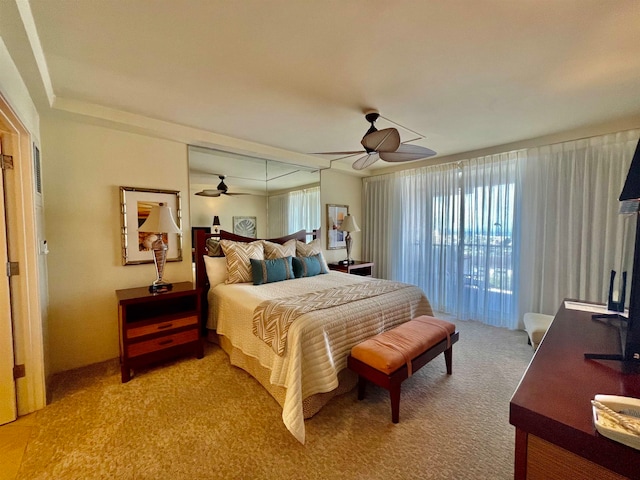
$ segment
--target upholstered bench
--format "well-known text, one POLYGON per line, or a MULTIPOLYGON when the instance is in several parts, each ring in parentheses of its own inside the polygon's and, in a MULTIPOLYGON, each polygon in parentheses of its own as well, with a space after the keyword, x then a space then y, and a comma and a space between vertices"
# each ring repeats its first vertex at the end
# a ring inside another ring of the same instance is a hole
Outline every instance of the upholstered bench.
POLYGON ((358 400, 364 399, 367 380, 390 391, 393 423, 399 423, 399 410, 401 383, 439 354, 444 352, 447 374, 452 374, 452 345, 460 339, 453 323, 428 316, 420 316, 385 332, 379 334, 353 347, 347 361, 348 367, 358 374, 358 400))
POLYGON ((542 340, 553 319, 554 316, 529 312, 531 313, 524 313, 523 320, 525 326, 525 330, 528 335, 528 342, 535 351, 542 340))

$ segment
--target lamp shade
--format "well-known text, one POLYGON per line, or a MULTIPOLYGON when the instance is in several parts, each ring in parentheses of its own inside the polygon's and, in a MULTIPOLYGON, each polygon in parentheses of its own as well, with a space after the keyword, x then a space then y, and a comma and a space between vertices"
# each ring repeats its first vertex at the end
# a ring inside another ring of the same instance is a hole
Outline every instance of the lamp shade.
POLYGON ((355 219, 352 215, 348 214, 344 217, 344 218, 339 228, 339 230, 343 231, 352 232, 358 232, 361 230, 360 229, 355 219))
POLYGON ((152 207, 149 215, 143 225, 138 228, 138 231, 152 233, 180 233, 180 229, 176 224, 173 219, 170 207, 163 203, 152 207))
POLYGON ((213 226, 220 226, 220 224, 219 215, 218 217, 217 215, 213 217, 213 226))

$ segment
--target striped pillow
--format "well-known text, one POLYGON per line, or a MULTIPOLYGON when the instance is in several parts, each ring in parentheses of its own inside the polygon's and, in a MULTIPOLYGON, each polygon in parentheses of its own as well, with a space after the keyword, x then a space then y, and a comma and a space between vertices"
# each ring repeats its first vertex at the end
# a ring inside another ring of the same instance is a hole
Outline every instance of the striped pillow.
POLYGON ((206 240, 206 252, 208 256, 215 257, 222 257, 223 255, 220 245, 220 240, 216 238, 211 237, 206 240))
POLYGON ((249 243, 237 242, 226 240, 221 240, 220 243, 227 261, 227 279, 225 283, 230 284, 252 282, 252 275, 250 259, 264 260, 264 252, 262 240, 249 243))
POLYGON ((251 264, 253 281, 253 285, 262 285, 260 284, 282 281, 295 278, 294 277, 292 261, 292 256, 262 260, 250 259, 251 264))
POLYGON ((263 240, 265 259, 270 259, 281 258, 285 257, 290 256, 292 257, 296 255, 296 239, 292 239, 282 244, 275 243, 265 240, 263 240))

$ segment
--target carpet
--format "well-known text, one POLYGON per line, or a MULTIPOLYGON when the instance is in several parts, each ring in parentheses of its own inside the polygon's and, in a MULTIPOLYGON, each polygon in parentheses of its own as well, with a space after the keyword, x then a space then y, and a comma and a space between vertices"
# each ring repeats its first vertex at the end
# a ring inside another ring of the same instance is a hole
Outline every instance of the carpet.
POLYGON ((58 374, 52 380, 50 404, 39 412, 18 473, 18 479, 293 479, 513 479, 514 429, 508 422, 509 401, 533 354, 525 332, 497 328, 471 321, 456 321, 461 339, 454 345, 453 376, 447 376, 442 354, 403 383, 399 424, 391 424, 388 391, 370 385, 366 399, 358 402, 355 390, 334 399, 306 423, 306 444, 301 446, 282 424, 280 407, 252 377, 230 364, 226 355, 218 346, 208 344, 204 359, 185 358, 140 371, 127 384, 122 384, 117 360, 58 374))

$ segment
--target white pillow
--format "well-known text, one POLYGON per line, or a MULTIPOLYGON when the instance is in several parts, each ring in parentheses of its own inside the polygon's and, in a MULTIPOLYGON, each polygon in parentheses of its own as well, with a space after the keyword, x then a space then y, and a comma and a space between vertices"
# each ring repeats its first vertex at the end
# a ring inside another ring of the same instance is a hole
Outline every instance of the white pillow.
POLYGON ((226 257, 211 257, 207 255, 203 255, 207 275, 209 282, 210 288, 213 288, 218 285, 225 282, 227 278, 227 274, 226 257))
POLYGON ((226 259, 227 271, 228 278, 226 280, 226 284, 241 283, 253 282, 250 259, 264 260, 264 251, 263 244, 261 240, 249 243, 237 242, 222 239, 220 243, 226 259))
POLYGON ((296 242, 295 238, 287 241, 283 244, 276 243, 265 240, 263 240, 264 251, 265 259, 272 259, 288 257, 288 256, 295 257, 296 255, 296 242))

